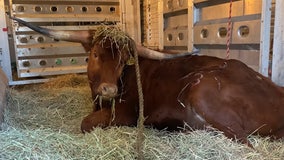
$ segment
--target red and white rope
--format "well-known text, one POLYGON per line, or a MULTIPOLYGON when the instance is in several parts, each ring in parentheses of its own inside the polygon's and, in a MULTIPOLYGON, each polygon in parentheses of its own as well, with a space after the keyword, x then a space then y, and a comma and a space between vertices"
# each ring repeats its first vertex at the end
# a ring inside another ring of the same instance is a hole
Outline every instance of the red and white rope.
POLYGON ((227 46, 226 55, 226 59, 229 59, 230 55, 230 50, 231 36, 232 20, 232 15, 231 17, 232 11, 232 0, 230 0, 229 15, 228 19, 227 34, 227 46))

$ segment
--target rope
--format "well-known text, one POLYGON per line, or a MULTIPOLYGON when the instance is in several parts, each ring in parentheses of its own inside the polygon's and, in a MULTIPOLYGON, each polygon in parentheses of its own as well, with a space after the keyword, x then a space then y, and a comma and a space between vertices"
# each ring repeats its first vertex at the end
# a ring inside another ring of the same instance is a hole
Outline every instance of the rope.
POLYGON ((228 19, 227 34, 227 46, 226 55, 226 59, 229 59, 230 55, 230 50, 231 36, 231 30, 232 26, 231 28, 232 22, 232 16, 231 18, 232 10, 232 0, 230 0, 229 15, 228 19))
POLYGON ((138 90, 139 102, 139 112, 138 125, 137 142, 136 141, 138 156, 138 160, 143 160, 144 158, 142 150, 143 148, 143 143, 145 138, 143 132, 144 134, 144 119, 145 121, 144 114, 144 103, 142 87, 140 71, 138 59, 138 55, 135 43, 133 46, 134 52, 135 65, 136 77, 138 90))

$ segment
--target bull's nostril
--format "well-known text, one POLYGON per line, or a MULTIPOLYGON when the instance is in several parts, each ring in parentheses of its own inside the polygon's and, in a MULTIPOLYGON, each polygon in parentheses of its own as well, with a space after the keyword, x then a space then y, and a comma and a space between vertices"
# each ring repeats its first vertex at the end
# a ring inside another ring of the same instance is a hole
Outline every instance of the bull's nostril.
POLYGON ((108 88, 105 86, 102 87, 103 91, 107 92, 108 88))
POLYGON ((117 86, 112 84, 102 83, 104 84, 101 84, 98 88, 98 93, 103 96, 111 98, 116 96, 117 92, 117 86))

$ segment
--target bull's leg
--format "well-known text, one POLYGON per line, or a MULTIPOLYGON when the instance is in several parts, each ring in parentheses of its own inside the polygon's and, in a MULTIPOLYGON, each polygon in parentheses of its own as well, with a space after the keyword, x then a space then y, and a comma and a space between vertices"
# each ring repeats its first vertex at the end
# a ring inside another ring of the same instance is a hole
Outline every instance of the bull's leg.
POLYGON ((115 106, 115 110, 113 114, 111 110, 109 107, 105 107, 98 111, 93 112, 88 115, 88 116, 84 118, 81 124, 81 129, 83 133, 87 132, 91 132, 94 127, 104 127, 102 128, 109 126, 124 126, 124 125, 128 126, 132 126, 136 125, 137 121, 137 115, 135 112, 135 111, 134 107, 129 107, 121 105, 119 103, 115 106))
MULTIPOLYGON (((226 137, 230 138, 235 139, 241 142, 242 143, 246 144, 250 147, 252 147, 251 143, 248 141, 247 137, 249 133, 246 131, 242 123, 243 122, 241 118, 233 111, 224 107, 225 108, 213 108, 218 105, 217 104, 209 103, 192 102, 191 105, 196 114, 198 114, 206 123, 219 130, 223 132, 226 137), (202 104, 204 105, 199 105, 202 104)), ((224 105, 224 106, 228 106, 229 104, 228 105, 224 105)), ((191 116, 193 115, 192 113, 191 116)))
POLYGON ((215 126, 212 127, 214 127, 221 131, 223 131, 225 136, 229 138, 235 139, 242 143, 247 145, 252 148, 253 148, 253 145, 249 142, 247 138, 247 134, 245 130, 240 126, 242 125, 236 124, 232 125, 231 123, 230 125, 219 123, 216 121, 215 123, 214 121, 215 126), (228 127, 229 126, 231 127, 228 127))
POLYGON ((239 141, 244 144, 246 144, 250 147, 253 147, 249 141, 248 141, 247 137, 249 133, 245 129, 242 123, 242 119, 235 112, 228 110, 224 109, 214 110, 209 110, 215 107, 212 105, 208 105, 208 107, 201 106, 197 103, 198 104, 193 105, 197 113, 202 113, 204 114, 200 114, 205 121, 212 126, 217 129, 223 132, 226 137, 230 138, 235 139, 239 141))
POLYGON ((94 127, 98 127, 98 126, 102 127, 106 127, 107 126, 111 116, 110 109, 106 108, 101 109, 103 110, 93 112, 91 113, 86 117, 85 117, 81 123, 81 129, 83 133, 87 132, 91 132, 94 127))

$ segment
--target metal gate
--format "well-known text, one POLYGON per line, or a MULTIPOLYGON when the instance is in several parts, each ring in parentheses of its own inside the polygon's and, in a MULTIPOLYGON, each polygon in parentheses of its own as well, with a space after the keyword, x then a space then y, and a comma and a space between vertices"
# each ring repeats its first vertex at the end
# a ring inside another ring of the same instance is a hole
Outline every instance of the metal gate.
MULTIPOLYGON (((28 22, 47 28, 58 30, 80 30, 95 29, 98 25, 102 23, 110 25, 115 25, 119 23, 121 14, 119 0, 99 0, 95 1, 91 0, 78 1, 74 0, 44 0, 46 1, 38 0, 12 0, 10 3, 12 16, 20 18, 28 22)), ((18 78, 29 77, 33 77, 54 75, 70 73, 78 73, 86 71, 87 54, 79 43, 76 43, 61 41, 44 36, 35 32, 24 26, 22 26, 15 22, 13 22, 13 30, 15 49, 15 57, 16 59, 18 78)))
MULTIPOLYGON (((154 48, 182 51, 191 51, 195 49, 199 50, 201 55, 218 56, 216 57, 226 58, 227 27, 228 23, 230 0, 160 0, 156 1, 152 0, 144 0, 144 21, 145 25, 144 34, 144 41, 145 45, 154 48)), ((255 70, 258 71, 267 76, 268 75, 269 51, 270 37, 269 39, 270 27, 270 15, 269 7, 264 0, 233 0, 232 5, 232 23, 230 51, 230 58, 241 60, 255 70)))
POLYGON ((19 84, 35 83, 44 81, 52 76, 57 75, 71 73, 79 73, 86 72, 87 56, 81 44, 61 41, 44 36, 33 31, 28 28, 10 20, 5 13, 7 12, 13 16, 20 18, 30 23, 47 28, 58 30, 85 30, 94 29, 101 24, 110 25, 116 25, 120 27, 125 31, 137 42, 141 42, 140 21, 140 1, 118 0, 30 0, 0 0, 0 6, 1 26, 3 30, 0 35, 3 40, 0 45, 0 65, 8 76, 10 85, 19 84), (16 72, 12 72, 11 63, 15 63, 16 72))
MULTIPOLYGON (((200 50, 200 54, 222 57, 226 57, 226 30, 228 18, 230 0, 121 0, 44 0, 0 0, 1 4, 5 1, 5 11, 34 24, 53 29, 78 30, 94 29, 102 22, 112 25, 119 25, 133 37, 138 42, 142 41, 144 45, 150 48, 184 51, 200 50), (144 18, 141 26, 140 22, 140 17, 144 18), (140 13, 140 7, 144 8, 140 13)), ((8 74, 10 81, 12 81, 9 69, 7 69, 9 64, 9 59, 15 59, 18 77, 20 81, 26 78, 32 78, 69 73, 78 73, 86 71, 86 62, 87 54, 79 44, 55 40, 38 34, 12 21, 12 36, 6 39, 14 39, 9 48, 4 42, 0 44, 0 64, 8 74), (4 52, 8 52, 10 48, 11 57, 7 56, 4 52)), ((230 58, 241 60, 254 69, 267 76, 268 74, 269 53, 271 37, 270 33, 271 3, 275 0, 233 0, 232 17, 231 43, 230 58)), ((7 32, 4 26, 3 34, 4 40, 7 32)), ((275 75, 281 71, 275 71, 275 75)), ((1 5, 2 12, 4 7, 1 5)))

